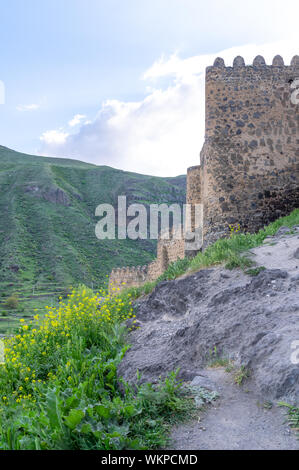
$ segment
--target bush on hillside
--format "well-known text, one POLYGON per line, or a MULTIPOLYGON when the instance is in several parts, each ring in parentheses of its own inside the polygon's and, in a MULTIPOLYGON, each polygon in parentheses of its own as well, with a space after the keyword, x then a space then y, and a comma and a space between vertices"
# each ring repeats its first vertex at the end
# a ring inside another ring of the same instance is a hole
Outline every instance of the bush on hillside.
POLYGON ((4 304, 6 308, 11 309, 17 309, 19 304, 19 301, 17 296, 13 295, 9 297, 8 297, 5 302, 4 304))

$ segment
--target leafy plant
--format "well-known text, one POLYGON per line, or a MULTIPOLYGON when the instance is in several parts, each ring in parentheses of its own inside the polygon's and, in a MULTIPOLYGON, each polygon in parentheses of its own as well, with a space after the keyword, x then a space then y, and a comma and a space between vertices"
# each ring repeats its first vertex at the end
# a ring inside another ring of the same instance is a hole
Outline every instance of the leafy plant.
POLYGON ((216 391, 210 391, 202 387, 195 386, 191 386, 189 385, 188 387, 192 393, 193 394, 196 408, 202 408, 204 405, 209 404, 216 400, 219 396, 218 392, 216 391))
POLYGON ((296 429, 299 433, 299 407, 297 406, 292 405, 285 402, 280 402, 279 401, 278 406, 285 407, 288 409, 288 421, 291 427, 296 429))

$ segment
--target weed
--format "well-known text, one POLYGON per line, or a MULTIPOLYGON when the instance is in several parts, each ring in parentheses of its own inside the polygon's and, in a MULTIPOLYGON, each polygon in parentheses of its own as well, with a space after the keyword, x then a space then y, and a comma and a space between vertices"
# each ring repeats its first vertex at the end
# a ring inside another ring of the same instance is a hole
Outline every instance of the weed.
POLYGON ((240 386, 243 384, 244 380, 250 377, 250 371, 243 365, 242 365, 239 370, 235 373, 234 378, 235 383, 240 386))
POLYGON ((225 372, 229 373, 233 371, 234 369, 234 364, 230 361, 226 367, 225 370, 225 372))
MULTIPOLYGON (((185 176, 166 178, 147 176, 118 170, 104 166, 96 166, 68 159, 55 159, 21 154, 0 146, 0 212, 5 215, 5 222, 0 225, 0 293, 5 293, 6 298, 20 288, 19 299, 25 307, 26 312, 31 312, 37 307, 41 313, 45 305, 56 304, 58 295, 64 298, 68 285, 78 286, 81 282, 96 289, 106 283, 106 277, 115 266, 142 265, 150 263, 155 256, 156 241, 148 239, 145 244, 135 240, 98 240, 94 234, 95 225, 98 221, 95 216, 95 209, 100 203, 116 204, 116 194, 128 194, 131 203, 139 202, 147 205, 161 201, 166 204, 178 203, 182 206, 186 200, 185 176), (61 192, 69 202, 65 205, 53 202, 53 194, 57 191, 61 192), (33 180, 39 189, 41 197, 35 197, 31 189, 33 180), (9 269, 14 266, 18 266, 19 270, 9 269)), ((0 333, 7 333, 8 329, 1 322, 0 333)), ((9 333, 15 325, 11 317, 9 323, 9 333)), ((2 310, 4 298, 1 297, 0 307, 2 310)))
POLYGON ((268 409, 272 409, 273 407, 273 403, 271 401, 267 401, 263 403, 263 408, 268 409))
POLYGON ((264 266, 257 266, 259 267, 249 269, 245 271, 245 273, 251 276, 256 276, 261 272, 266 269, 264 266))
POLYGON ((291 427, 295 429, 299 432, 299 407, 297 406, 291 405, 285 402, 280 402, 279 401, 278 406, 285 407, 288 409, 288 421, 291 427))
POLYGON ((165 280, 171 280, 176 278, 185 273, 187 268, 189 267, 190 262, 188 258, 183 258, 185 259, 180 259, 170 264, 167 269, 157 280, 158 283, 165 280))
POLYGON ((216 400, 219 396, 218 392, 216 391, 210 391, 202 387, 192 386, 188 386, 187 388, 191 391, 195 402, 195 407, 198 408, 202 408, 204 405, 209 404, 216 400))
POLYGON ((231 237, 235 234, 239 232, 240 232, 241 228, 240 224, 238 223, 236 224, 229 224, 230 235, 231 237))
POLYGON ((209 357, 208 361, 207 366, 212 368, 221 367, 229 367, 230 365, 231 364, 229 359, 224 357, 220 357, 222 356, 218 353, 216 345, 213 349, 209 351, 209 357))

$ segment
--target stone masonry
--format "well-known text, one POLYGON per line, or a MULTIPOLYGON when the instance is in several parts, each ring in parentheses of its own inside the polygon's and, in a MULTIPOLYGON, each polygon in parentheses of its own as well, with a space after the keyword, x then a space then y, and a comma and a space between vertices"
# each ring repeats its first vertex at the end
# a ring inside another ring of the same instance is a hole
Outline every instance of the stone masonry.
POLYGON ((113 269, 110 275, 109 282, 109 291, 111 292, 130 287, 138 287, 148 281, 154 281, 166 270, 170 263, 185 257, 185 244, 183 238, 179 239, 175 238, 172 231, 170 234, 170 238, 162 238, 160 235, 157 246, 157 257, 153 262, 146 266, 128 267, 113 269))
MULTIPOLYGON (((200 156, 200 165, 187 169, 187 191, 186 202, 191 204, 191 232, 198 230, 201 235, 201 242, 199 248, 204 248, 218 239, 227 236, 230 231, 229 225, 240 224, 242 232, 254 232, 281 216, 287 215, 295 208, 299 208, 299 104, 293 103, 291 97, 294 90, 292 86, 299 78, 299 56, 293 57, 290 66, 285 66, 282 58, 276 55, 271 65, 266 65, 264 58, 260 56, 255 57, 252 65, 245 65, 243 57, 235 57, 232 67, 226 67, 222 58, 217 58, 213 66, 206 69, 205 141, 200 156), (202 216, 200 226, 196 226, 195 213, 195 204, 202 204, 202 216)), ((141 268, 125 268, 112 271, 109 285, 118 287, 140 285, 146 281, 156 279, 167 267, 170 262, 184 257, 185 247, 184 240, 169 239, 159 240, 156 260, 148 266, 141 268)))

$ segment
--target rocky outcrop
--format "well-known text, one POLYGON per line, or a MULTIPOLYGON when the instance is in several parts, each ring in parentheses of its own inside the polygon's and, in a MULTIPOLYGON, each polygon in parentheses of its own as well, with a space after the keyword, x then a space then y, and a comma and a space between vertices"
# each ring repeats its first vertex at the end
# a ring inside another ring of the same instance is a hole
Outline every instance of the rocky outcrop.
POLYGON ((25 188, 25 192, 30 193, 36 197, 43 198, 43 199, 52 203, 61 205, 65 206, 69 206, 70 204, 70 200, 68 196, 61 188, 57 187, 49 187, 51 188, 40 187, 36 185, 29 185, 25 188))

